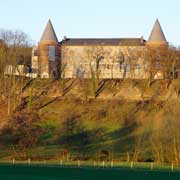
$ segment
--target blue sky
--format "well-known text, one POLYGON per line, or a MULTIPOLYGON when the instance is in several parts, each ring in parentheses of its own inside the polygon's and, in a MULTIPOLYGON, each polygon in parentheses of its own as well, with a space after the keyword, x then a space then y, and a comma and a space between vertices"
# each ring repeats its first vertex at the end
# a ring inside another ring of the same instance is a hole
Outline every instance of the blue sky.
POLYGON ((147 40, 155 20, 158 17, 167 39, 171 43, 175 45, 180 45, 180 0, 1 0, 0 5, 1 8, 0 13, 0 28, 9 29, 18 29, 23 31, 30 35, 31 39, 38 42, 49 18, 52 20, 58 39, 61 40, 64 36, 78 38, 88 37, 89 38, 96 37, 105 38, 138 37, 143 36, 147 40))

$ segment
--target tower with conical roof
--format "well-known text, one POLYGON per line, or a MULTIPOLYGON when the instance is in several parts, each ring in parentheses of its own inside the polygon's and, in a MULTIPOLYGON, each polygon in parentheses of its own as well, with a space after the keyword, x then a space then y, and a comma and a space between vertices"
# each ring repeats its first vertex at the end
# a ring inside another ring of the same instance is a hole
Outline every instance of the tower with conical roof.
POLYGON ((60 59, 60 50, 58 40, 53 27, 51 20, 49 20, 43 33, 39 43, 38 42, 38 47, 39 65, 39 73, 41 78, 57 77, 58 75, 58 66, 60 59))
POLYGON ((152 47, 157 48, 157 47, 168 48, 168 43, 166 39, 160 24, 158 19, 157 18, 153 28, 149 38, 146 44, 148 47, 152 47))

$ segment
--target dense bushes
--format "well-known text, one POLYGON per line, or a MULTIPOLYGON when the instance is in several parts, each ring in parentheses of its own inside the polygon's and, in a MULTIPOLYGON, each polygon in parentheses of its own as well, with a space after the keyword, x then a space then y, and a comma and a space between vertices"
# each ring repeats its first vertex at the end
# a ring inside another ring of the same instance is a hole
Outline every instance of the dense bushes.
POLYGON ((9 120, 2 130, 0 135, 1 143, 3 144, 12 145, 17 148, 21 150, 24 150, 35 146, 39 143, 39 139, 42 134, 43 134, 43 130, 38 124, 39 117, 38 114, 34 113, 15 113, 9 120))

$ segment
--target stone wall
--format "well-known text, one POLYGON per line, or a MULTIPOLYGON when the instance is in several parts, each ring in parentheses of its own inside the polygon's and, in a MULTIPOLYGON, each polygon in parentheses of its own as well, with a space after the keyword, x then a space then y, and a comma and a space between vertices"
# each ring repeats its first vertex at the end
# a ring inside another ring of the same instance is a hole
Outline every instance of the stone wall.
POLYGON ((144 79, 148 78, 147 69, 147 65, 145 60, 143 56, 143 52, 146 47, 144 46, 87 46, 66 46, 68 45, 62 47, 61 51, 61 55, 62 73, 65 78, 90 78, 94 75, 100 78, 110 79, 113 78, 125 78, 140 79, 144 79))

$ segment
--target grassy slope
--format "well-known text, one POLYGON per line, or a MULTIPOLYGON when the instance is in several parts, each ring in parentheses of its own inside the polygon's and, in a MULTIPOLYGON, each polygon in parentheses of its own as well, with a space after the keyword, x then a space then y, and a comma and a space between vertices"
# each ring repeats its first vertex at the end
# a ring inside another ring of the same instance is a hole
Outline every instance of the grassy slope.
MULTIPOLYGON (((133 101, 126 101, 122 100, 118 101, 112 100, 93 100, 90 102, 74 99, 61 99, 49 105, 41 110, 41 121, 40 123, 44 128, 49 129, 49 133, 44 140, 47 144, 54 144, 58 144, 57 140, 58 136, 60 136, 62 132, 63 123, 70 113, 74 113, 80 115, 81 123, 85 130, 96 136, 96 142, 94 139, 86 148, 92 153, 96 153, 100 150, 108 150, 113 153, 117 154, 124 153, 126 154, 127 152, 132 153, 134 152, 134 145, 137 141, 142 140, 140 149, 145 153, 148 153, 148 145, 146 142, 146 137, 144 137, 144 133, 146 135, 151 127, 151 121, 154 116, 160 113, 159 109, 155 106, 151 104, 146 105, 142 105, 141 102, 133 101), (95 134, 97 129, 101 129, 100 135, 95 134)), ((57 149, 53 146, 51 147, 53 148, 57 149)))
MULTIPOLYGON (((71 113, 79 115, 81 126, 88 132, 90 132, 90 138, 96 137, 86 146, 87 152, 94 155, 100 150, 108 150, 115 154, 128 152, 133 153, 135 149, 134 144, 141 140, 140 149, 145 154, 149 153, 149 146, 146 142, 146 135, 150 131, 152 123, 152 118, 161 115, 161 110, 159 103, 151 103, 149 104, 143 103, 142 98, 147 99, 156 95, 155 100, 159 99, 160 104, 167 97, 168 91, 165 87, 165 81, 156 81, 151 87, 147 87, 147 81, 137 81, 127 80, 123 82, 114 83, 114 81, 110 81, 105 84, 105 88, 97 99, 92 99, 93 95, 92 91, 91 82, 82 82, 76 81, 64 97, 61 96, 61 82, 55 82, 51 83, 47 80, 35 80, 31 86, 24 92, 24 96, 28 95, 33 91, 34 94, 41 94, 42 89, 48 91, 36 101, 36 98, 33 102, 33 106, 40 102, 40 105, 39 113, 41 118, 40 124, 48 133, 41 139, 41 147, 35 150, 36 153, 32 152, 32 154, 40 154, 47 153, 54 154, 58 153, 59 149, 63 149, 68 147, 62 146, 59 139, 63 132, 63 123, 71 113), (84 100, 85 96, 84 86, 88 87, 88 100, 84 100), (100 133, 96 134, 98 129, 100 129, 100 133)), ((78 146, 78 142, 70 149, 74 152, 78 146)), ((72 82, 72 80, 68 80, 66 83, 67 88, 72 82)))
MULTIPOLYGON (((106 84, 105 88, 98 98, 96 99, 87 100, 83 99, 83 91, 78 82, 77 81, 65 97, 61 97, 44 107, 40 109, 41 120, 40 125, 49 131, 42 141, 46 144, 51 145, 44 149, 48 152, 57 151, 57 148, 65 148, 58 141, 59 136, 62 134, 63 122, 67 119, 68 115, 72 113, 80 115, 81 123, 85 130, 95 135, 96 129, 101 129, 101 133, 97 139, 97 141, 90 142, 87 148, 88 153, 96 154, 100 150, 108 150, 113 153, 117 154, 121 153, 134 152, 134 145, 140 138, 144 141, 141 145, 141 148, 144 153, 149 153, 148 146, 145 139, 147 137, 138 137, 142 134, 146 134, 150 130, 151 118, 159 113, 158 105, 149 104, 142 105, 142 99, 137 100, 137 92, 145 91, 144 96, 148 97, 157 91, 161 91, 159 98, 162 97, 166 97, 167 90, 163 90, 165 86, 163 82, 155 82, 151 88, 147 88, 147 81, 137 81, 133 82, 130 80, 126 81, 122 82, 114 87, 114 83, 111 81, 106 84), (131 97, 136 96, 136 98, 128 99, 118 96, 118 92, 127 90, 131 88, 129 96, 131 97), (141 121, 146 119, 146 123, 141 127, 142 122, 141 121), (136 93, 133 93, 133 89, 135 89, 136 93), (113 94, 116 94, 115 98, 113 98, 113 94), (56 148, 58 144, 62 146, 56 148)), ((51 86, 47 96, 43 98, 42 105, 52 101, 55 96, 60 96, 60 84, 57 82, 51 86)), ((37 89, 41 89, 40 82, 33 86, 37 89)), ((86 82, 88 87, 92 86, 90 82, 86 82)), ((90 93, 89 99, 93 95, 90 93)), ((73 148, 76 149, 76 144, 73 148)))

